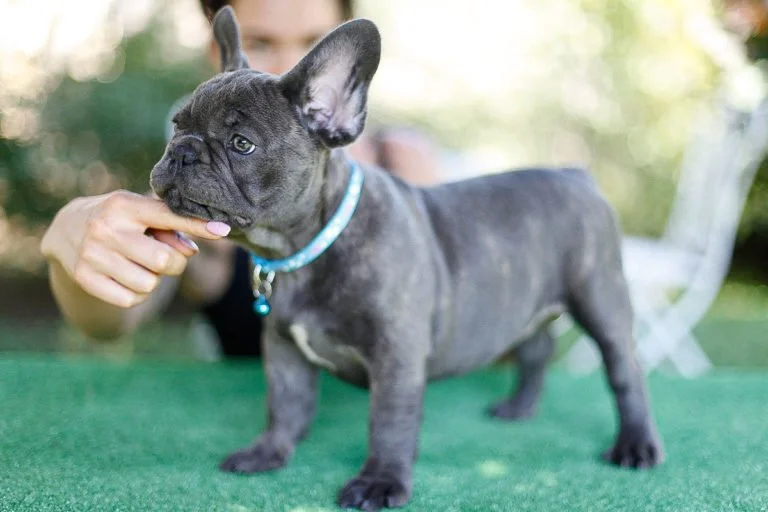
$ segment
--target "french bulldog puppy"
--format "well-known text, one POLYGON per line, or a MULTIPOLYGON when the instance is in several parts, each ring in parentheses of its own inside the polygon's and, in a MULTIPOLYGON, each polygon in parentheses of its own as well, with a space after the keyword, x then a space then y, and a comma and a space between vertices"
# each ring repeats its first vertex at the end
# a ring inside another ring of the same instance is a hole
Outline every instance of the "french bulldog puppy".
MULTIPOLYGON (((520 366, 518 388, 505 400, 488 409, 493 416, 511 421, 533 414, 554 343, 545 327, 561 313, 570 312, 598 344, 618 410, 619 428, 615 444, 604 455, 613 464, 638 468, 653 467, 663 460, 663 450, 650 410, 644 379, 633 354, 633 316, 620 257, 620 237, 614 213, 586 173, 578 170, 520 170, 425 188, 414 188, 378 169, 367 166, 357 210, 336 241, 314 262, 293 272, 277 275, 270 313, 265 319, 264 360, 268 389, 268 427, 252 444, 222 461, 221 469, 245 474, 284 467, 313 421, 320 366, 344 380, 370 389, 369 449, 361 471, 338 492, 338 505, 369 510, 405 505, 411 494, 425 386, 428 381, 474 370, 513 349, 520 366)), ((347 188, 352 166, 341 148, 358 138, 365 124, 367 91, 380 61, 380 36, 373 22, 360 19, 348 22, 328 34, 289 72, 279 77, 249 69, 232 9, 224 7, 214 19, 214 32, 221 49, 223 72, 199 86, 175 120, 175 132, 150 178, 152 189, 178 214, 229 223, 236 241, 264 258, 282 258, 298 252, 317 234, 335 212, 347 188)))

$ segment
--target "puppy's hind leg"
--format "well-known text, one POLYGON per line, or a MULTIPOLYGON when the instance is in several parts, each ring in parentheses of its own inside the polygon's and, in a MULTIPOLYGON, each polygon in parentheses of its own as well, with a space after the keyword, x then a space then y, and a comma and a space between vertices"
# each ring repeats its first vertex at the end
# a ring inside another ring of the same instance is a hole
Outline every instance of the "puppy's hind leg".
POLYGON ((614 464, 627 467, 642 468, 655 466, 663 461, 663 448, 652 417, 643 374, 634 356, 633 327, 633 315, 627 285, 622 271, 618 250, 608 252, 611 257, 597 263, 587 276, 571 289, 570 310, 575 319, 591 336, 597 343, 603 359, 609 383, 614 395, 618 411, 620 429, 614 446, 604 454, 604 458, 614 464))
POLYGON ((506 399, 490 407, 487 411, 489 415, 506 420, 517 420, 532 417, 536 411, 536 406, 542 390, 546 367, 554 349, 554 341, 550 334, 544 329, 524 341, 514 349, 513 353, 518 364, 518 381, 517 388, 514 394, 506 399))

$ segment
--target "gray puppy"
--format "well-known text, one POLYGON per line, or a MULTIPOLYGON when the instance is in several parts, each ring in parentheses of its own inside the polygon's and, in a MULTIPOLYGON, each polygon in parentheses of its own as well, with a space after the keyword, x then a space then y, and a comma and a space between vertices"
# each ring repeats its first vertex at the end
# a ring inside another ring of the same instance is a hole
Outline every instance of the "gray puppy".
MULTIPOLYGON (((604 455, 613 464, 641 468, 660 464, 664 454, 649 408, 644 379, 631 350, 633 317, 620 258, 620 238, 613 212, 586 173, 578 170, 520 170, 422 189, 410 186, 380 170, 367 167, 357 210, 338 238, 315 262, 276 278, 272 313, 265 318, 264 359, 268 388, 268 428, 251 445, 230 455, 220 466, 227 471, 248 473, 280 468, 288 462, 314 417, 320 365, 346 381, 370 388, 369 453, 359 473, 338 494, 339 506, 372 509, 404 505, 410 497, 425 385, 429 380, 460 374, 489 363, 512 348, 521 366, 517 391, 489 411, 504 420, 527 417, 533 413, 554 343, 545 328, 559 313, 570 312, 598 344, 617 406, 620 426, 614 446, 604 455)), ((214 19, 214 32, 221 49, 223 72, 200 86, 175 119, 175 132, 164 155, 152 171, 151 186, 175 213, 230 223, 235 241, 265 258, 281 258, 301 250, 325 225, 347 191, 352 165, 339 148, 357 139, 365 124, 367 91, 380 59, 380 36, 374 24, 366 20, 349 21, 326 36, 289 72, 279 77, 251 70, 240 47, 238 29, 232 9, 223 8, 214 19)))

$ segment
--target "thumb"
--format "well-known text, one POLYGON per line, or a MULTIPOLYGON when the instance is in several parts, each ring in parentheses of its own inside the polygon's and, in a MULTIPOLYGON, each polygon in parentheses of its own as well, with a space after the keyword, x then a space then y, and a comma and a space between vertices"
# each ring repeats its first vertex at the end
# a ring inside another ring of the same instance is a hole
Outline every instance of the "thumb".
POLYGON ((153 229, 148 229, 146 234, 151 236, 157 240, 166 244, 178 251, 186 257, 190 257, 198 253, 200 249, 195 242, 188 238, 183 233, 172 231, 153 229))

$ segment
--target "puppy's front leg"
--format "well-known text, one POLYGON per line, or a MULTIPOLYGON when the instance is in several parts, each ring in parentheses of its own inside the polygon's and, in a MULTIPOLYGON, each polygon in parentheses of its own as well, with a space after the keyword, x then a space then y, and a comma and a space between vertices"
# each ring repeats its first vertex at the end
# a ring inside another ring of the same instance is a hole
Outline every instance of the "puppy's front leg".
POLYGON ((353 507, 365 510, 377 510, 381 508, 403 506, 411 495, 412 466, 417 454, 418 436, 421 421, 426 365, 423 359, 415 357, 413 349, 411 353, 401 354, 397 351, 387 352, 381 360, 373 363, 370 376, 369 455, 359 474, 343 487, 338 496, 338 504, 345 508, 353 507))
POLYGON ((261 472, 285 466, 292 456, 296 443, 305 436, 314 417, 316 402, 318 369, 309 363, 291 340, 279 334, 273 326, 267 326, 264 335, 264 360, 268 389, 268 429, 249 446, 233 453, 221 463, 220 468, 226 471, 242 473, 261 472))

